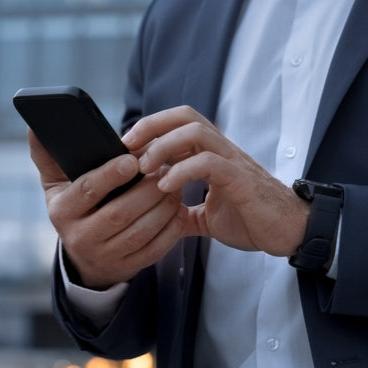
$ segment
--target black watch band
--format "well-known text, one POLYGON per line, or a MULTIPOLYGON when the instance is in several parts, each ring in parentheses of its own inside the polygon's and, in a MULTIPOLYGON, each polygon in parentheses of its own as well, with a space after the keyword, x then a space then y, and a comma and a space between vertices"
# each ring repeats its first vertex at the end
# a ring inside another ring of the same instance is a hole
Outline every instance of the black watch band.
MULTIPOLYGON (((331 260, 334 250, 336 234, 338 227, 340 212, 343 200, 342 197, 343 190, 333 185, 333 190, 340 189, 341 195, 337 196, 335 192, 331 195, 327 192, 320 193, 317 189, 312 198, 308 198, 311 203, 311 212, 309 217, 306 231, 303 242, 296 254, 289 258, 289 264, 300 270, 310 272, 318 272, 325 273, 328 269, 326 266, 331 260)), ((317 183, 312 184, 317 185, 317 183)))

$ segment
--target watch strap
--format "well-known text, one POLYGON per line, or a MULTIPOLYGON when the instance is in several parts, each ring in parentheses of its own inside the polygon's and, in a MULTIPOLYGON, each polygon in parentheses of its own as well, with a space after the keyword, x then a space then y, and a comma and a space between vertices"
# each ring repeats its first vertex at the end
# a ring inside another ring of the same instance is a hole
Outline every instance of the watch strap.
POLYGON ((290 264, 300 270, 313 272, 317 271, 326 272, 325 266, 329 263, 334 247, 335 237, 339 221, 340 211, 342 203, 342 198, 334 197, 316 193, 311 204, 311 210, 304 239, 302 244, 299 248, 296 255, 290 257, 289 262, 290 264))

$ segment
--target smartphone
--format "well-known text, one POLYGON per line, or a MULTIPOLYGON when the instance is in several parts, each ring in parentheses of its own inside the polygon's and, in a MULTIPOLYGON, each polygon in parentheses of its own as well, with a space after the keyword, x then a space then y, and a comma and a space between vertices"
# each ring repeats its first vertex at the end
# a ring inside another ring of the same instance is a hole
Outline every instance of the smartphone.
MULTIPOLYGON (((124 146, 119 137, 88 94, 79 87, 65 86, 24 88, 16 93, 13 99, 14 106, 45 148, 57 163, 69 179, 73 181, 85 173, 102 165, 117 156, 129 153, 128 149, 124 146)), ((140 173, 129 182, 115 189, 104 199, 102 204, 124 193, 143 178, 143 174, 140 173)))

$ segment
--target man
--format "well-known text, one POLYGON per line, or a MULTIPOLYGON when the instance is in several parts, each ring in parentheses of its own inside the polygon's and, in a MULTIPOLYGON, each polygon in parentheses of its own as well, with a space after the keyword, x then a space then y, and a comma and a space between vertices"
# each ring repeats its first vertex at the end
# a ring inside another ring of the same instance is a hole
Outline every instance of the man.
POLYGON ((40 170, 51 218, 61 238, 55 265, 54 298, 57 315, 82 349, 111 358, 127 358, 143 353, 156 346, 158 367, 366 367, 368 363, 368 258, 366 217, 368 213, 367 107, 368 85, 368 3, 364 0, 321 1, 289 0, 262 1, 180 0, 171 1, 157 0, 150 7, 144 20, 130 68, 123 128, 123 141, 133 154, 118 158, 70 183, 31 134, 30 139, 33 157, 40 170), (145 179, 130 191, 101 208, 95 206, 108 192, 132 178, 139 170, 146 174, 145 179), (291 188, 294 180, 301 177, 318 182, 298 182, 291 188))

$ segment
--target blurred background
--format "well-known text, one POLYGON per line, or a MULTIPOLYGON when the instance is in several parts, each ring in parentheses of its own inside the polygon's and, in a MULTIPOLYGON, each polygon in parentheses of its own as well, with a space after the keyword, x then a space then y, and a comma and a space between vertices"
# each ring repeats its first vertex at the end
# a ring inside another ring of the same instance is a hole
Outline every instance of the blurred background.
POLYGON ((152 368, 153 364, 150 355, 131 362, 108 362, 79 352, 54 321, 50 306, 50 272, 57 236, 48 220, 42 192, 39 185, 38 176, 28 154, 25 125, 13 108, 11 101, 15 92, 22 87, 57 85, 75 85, 84 89, 91 95, 114 128, 118 128, 124 107, 123 96, 126 69, 131 49, 143 14, 150 0, 0 0, 0 368, 61 368, 69 367, 103 368, 116 367, 152 368))

